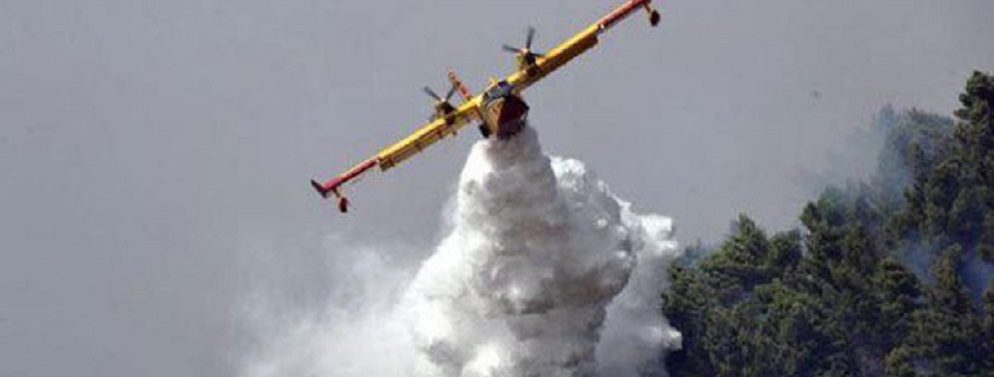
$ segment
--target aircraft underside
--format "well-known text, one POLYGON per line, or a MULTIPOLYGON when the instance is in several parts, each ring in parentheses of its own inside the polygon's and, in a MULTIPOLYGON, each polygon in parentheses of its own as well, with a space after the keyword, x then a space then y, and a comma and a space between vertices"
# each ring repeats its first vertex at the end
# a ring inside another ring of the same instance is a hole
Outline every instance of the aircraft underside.
POLYGON ((496 130, 492 130, 484 134, 484 138, 492 136, 501 139, 507 139, 519 133, 526 125, 529 106, 519 97, 515 95, 510 95, 505 97, 496 99, 487 105, 487 124, 492 125, 497 125, 496 130))

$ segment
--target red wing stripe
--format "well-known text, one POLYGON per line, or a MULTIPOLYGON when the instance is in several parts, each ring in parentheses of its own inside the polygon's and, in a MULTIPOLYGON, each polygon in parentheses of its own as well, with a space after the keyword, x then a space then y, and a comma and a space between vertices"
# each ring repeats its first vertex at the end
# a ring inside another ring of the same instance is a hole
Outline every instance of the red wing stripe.
POLYGON ((598 24, 602 30, 610 28, 615 24, 625 18, 640 7, 647 5, 652 1, 650 0, 630 0, 629 2, 621 6, 600 20, 598 24))
POLYGON ((376 159, 370 159, 356 166, 345 173, 323 184, 324 190, 334 192, 337 194, 337 189, 342 185, 356 178, 377 165, 376 159))

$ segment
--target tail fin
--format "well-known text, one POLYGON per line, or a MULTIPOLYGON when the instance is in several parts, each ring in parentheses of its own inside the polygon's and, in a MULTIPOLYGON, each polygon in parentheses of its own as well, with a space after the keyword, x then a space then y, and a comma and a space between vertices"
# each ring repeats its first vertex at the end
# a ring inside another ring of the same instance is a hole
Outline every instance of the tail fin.
POLYGON ((469 101, 472 100, 473 96, 472 92, 464 85, 462 81, 457 74, 454 69, 449 69, 448 73, 448 77, 453 86, 456 87, 459 92, 465 101, 469 101))
POLYGON ((339 211, 343 213, 347 213, 350 202, 344 195, 341 195, 337 189, 328 188, 325 186, 314 180, 311 180, 311 185, 325 200, 331 196, 328 194, 334 194, 338 199, 338 207, 339 211))
POLYGON ((330 191, 330 190, 326 188, 321 184, 315 180, 311 180, 311 184, 314 189, 318 192, 321 197, 326 199, 330 196, 328 195, 330 191))

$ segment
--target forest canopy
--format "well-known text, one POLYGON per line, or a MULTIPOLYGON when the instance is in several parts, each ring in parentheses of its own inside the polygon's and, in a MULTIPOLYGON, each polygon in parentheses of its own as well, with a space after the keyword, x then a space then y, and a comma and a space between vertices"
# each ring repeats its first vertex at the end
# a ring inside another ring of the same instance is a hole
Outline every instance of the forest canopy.
POLYGON ((868 181, 827 188, 799 214, 802 228, 770 234, 746 214, 735 220, 732 231, 722 243, 711 250, 689 250, 690 255, 670 269, 671 287, 664 295, 663 313, 683 335, 683 348, 667 356, 667 369, 672 376, 994 376, 994 246, 994 76, 974 71, 959 99, 961 105, 951 118, 916 110, 895 111, 887 106, 877 118, 886 120, 887 136, 880 150, 877 170, 868 181))

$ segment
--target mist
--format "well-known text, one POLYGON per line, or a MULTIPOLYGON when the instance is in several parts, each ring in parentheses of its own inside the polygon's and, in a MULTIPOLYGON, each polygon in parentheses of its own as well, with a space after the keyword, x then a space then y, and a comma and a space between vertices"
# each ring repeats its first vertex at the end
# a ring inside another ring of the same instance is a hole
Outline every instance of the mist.
POLYGON ((327 270, 337 288, 327 295, 323 305, 287 311, 274 310, 263 294, 246 306, 245 321, 259 336, 259 347, 244 360, 243 375, 256 377, 287 375, 378 376, 416 375, 421 376, 640 376, 649 373, 665 373, 656 362, 664 350, 680 348, 680 335, 659 313, 661 291, 666 285, 666 267, 680 254, 672 237, 672 219, 656 215, 638 215, 579 161, 546 156, 541 150, 535 130, 528 128, 510 140, 477 141, 467 160, 448 216, 450 227, 432 255, 417 267, 389 265, 377 248, 363 248, 332 257, 352 267, 327 270))

